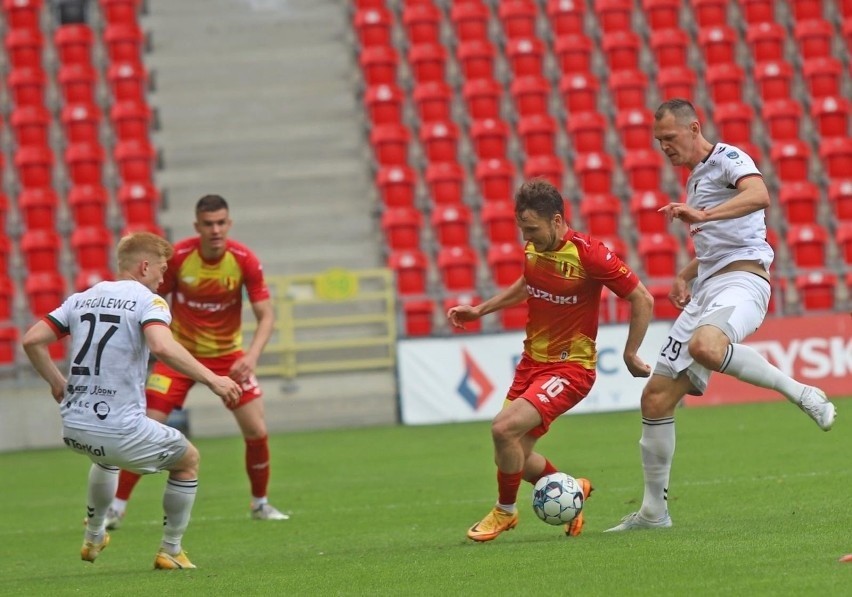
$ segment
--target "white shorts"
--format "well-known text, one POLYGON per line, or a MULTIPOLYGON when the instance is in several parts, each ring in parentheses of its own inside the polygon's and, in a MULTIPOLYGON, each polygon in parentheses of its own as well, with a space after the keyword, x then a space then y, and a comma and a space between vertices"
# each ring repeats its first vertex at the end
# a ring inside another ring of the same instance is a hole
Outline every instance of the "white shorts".
POLYGON ((121 436, 100 434, 90 431, 63 426, 63 440, 67 447, 90 458, 93 462, 116 467, 142 474, 153 473, 168 469, 182 458, 189 446, 189 442, 181 432, 149 418, 145 417, 140 425, 130 434, 121 436))
POLYGON ((770 283, 754 273, 736 271, 709 278, 691 299, 674 323, 669 333, 666 343, 661 350, 654 373, 677 379, 685 370, 695 390, 692 395, 702 395, 706 390, 711 371, 694 361, 688 350, 688 344, 694 333, 700 326, 709 325, 717 327, 734 343, 739 343, 757 330, 763 321, 767 312, 770 294, 770 283))

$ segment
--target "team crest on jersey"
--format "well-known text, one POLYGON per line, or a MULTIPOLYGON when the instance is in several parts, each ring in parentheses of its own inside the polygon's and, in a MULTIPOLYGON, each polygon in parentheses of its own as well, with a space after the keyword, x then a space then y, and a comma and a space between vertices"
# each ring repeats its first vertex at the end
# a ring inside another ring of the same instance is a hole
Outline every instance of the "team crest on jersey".
POLYGON ((575 268, 571 265, 567 263, 562 263, 561 266, 562 273, 564 277, 569 279, 575 277, 575 268))
POLYGON ((739 155, 737 151, 731 151, 726 154, 727 155, 725 156, 732 160, 739 158, 739 155))
POLYGON ((222 279, 222 283, 225 288, 230 291, 235 289, 238 285, 238 280, 233 277, 227 276, 222 279))

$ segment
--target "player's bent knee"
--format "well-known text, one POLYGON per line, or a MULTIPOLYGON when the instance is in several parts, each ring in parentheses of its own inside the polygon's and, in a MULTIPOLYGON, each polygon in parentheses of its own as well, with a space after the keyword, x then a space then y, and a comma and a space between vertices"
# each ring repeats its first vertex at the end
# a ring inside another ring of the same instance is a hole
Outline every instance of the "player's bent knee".
POLYGON ((641 398, 641 412, 643 417, 650 419, 657 419, 672 416, 680 397, 662 383, 648 383, 643 391, 641 398))
POLYGON ((193 444, 189 443, 188 448, 181 459, 170 468, 170 477, 181 480, 188 480, 198 478, 198 473, 200 461, 200 454, 197 449, 193 444))

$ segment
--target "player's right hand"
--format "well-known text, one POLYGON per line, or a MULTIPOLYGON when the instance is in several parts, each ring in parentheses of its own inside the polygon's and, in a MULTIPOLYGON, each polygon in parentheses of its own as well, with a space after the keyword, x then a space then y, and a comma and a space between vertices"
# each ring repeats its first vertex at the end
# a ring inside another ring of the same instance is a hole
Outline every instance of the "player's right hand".
POLYGON ((688 287, 687 282, 680 277, 675 277, 669 296, 671 302, 678 310, 683 310, 689 301, 691 297, 688 287))
POLYGON ((473 307, 469 305, 458 305, 449 309, 447 313, 447 318, 452 326, 463 329, 465 321, 466 322, 474 321, 480 317, 473 307))
POLYGON ((235 406, 240 400, 242 393, 242 389, 238 383, 229 377, 223 376, 216 376, 210 386, 212 391, 221 398, 227 406, 235 406))

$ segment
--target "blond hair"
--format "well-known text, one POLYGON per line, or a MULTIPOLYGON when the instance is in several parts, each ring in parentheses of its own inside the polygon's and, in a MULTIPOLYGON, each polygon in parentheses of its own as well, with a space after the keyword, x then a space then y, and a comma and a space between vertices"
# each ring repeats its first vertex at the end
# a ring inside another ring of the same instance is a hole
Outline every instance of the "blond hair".
POLYGON ((117 248, 118 270, 123 271, 132 270, 135 265, 146 258, 155 257, 167 260, 173 255, 172 245, 165 239, 155 234, 148 232, 136 232, 123 237, 119 242, 117 248))

